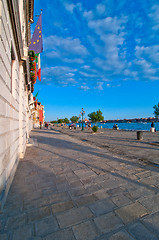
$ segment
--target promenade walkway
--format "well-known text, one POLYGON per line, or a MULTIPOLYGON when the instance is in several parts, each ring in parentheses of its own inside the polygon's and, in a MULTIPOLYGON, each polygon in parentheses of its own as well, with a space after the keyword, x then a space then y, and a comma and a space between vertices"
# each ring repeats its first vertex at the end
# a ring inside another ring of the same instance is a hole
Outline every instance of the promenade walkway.
POLYGON ((32 132, 32 137, 34 140, 35 144, 27 148, 25 158, 20 161, 17 171, 6 202, 3 213, 0 214, 0 240, 79 240, 139 240, 154 240, 159 239, 159 168, 144 163, 131 158, 118 156, 113 154, 107 149, 101 148, 59 132, 51 130, 37 129, 32 132))

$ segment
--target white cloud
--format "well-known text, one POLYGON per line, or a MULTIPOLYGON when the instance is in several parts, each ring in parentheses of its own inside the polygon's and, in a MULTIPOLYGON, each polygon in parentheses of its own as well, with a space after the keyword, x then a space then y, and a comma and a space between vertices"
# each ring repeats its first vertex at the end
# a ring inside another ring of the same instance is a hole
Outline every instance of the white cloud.
POLYGON ((142 69, 145 75, 146 74, 151 75, 151 74, 155 74, 156 73, 156 69, 153 68, 151 63, 147 61, 144 59, 139 59, 141 60, 136 60, 134 61, 136 65, 139 65, 142 69))
POLYGON ((102 89, 103 91, 103 84, 105 83, 101 82, 97 82, 97 86, 94 88, 101 91, 102 89))
POLYGON ((71 4, 65 3, 64 5, 67 11, 71 12, 72 14, 73 12, 73 11, 76 6, 75 4, 71 4))
POLYGON ((96 12, 100 15, 104 14, 106 10, 106 6, 103 4, 98 4, 96 7, 96 12))
POLYGON ((107 17, 107 18, 96 20, 92 20, 88 22, 88 26, 93 29, 95 30, 95 31, 98 35, 102 35, 110 32, 113 33, 118 34, 119 30, 123 30, 124 28, 123 24, 126 23, 127 19, 126 17, 123 17, 119 19, 120 18, 114 17, 107 17))
POLYGON ((137 51, 135 53, 138 58, 141 58, 145 56, 149 58, 152 61, 156 63, 157 62, 159 62, 159 45, 154 45, 150 46, 146 46, 148 47, 142 46, 136 46, 135 50, 137 51))
POLYGON ((74 63, 83 64, 84 62, 84 60, 80 58, 65 58, 61 59, 61 60, 68 63, 74 63))
POLYGON ((94 17, 94 15, 92 11, 84 11, 83 16, 88 20, 92 20, 94 17))
POLYGON ((82 11, 82 4, 81 3, 73 4, 65 3, 64 5, 67 11, 70 11, 68 12, 73 13, 74 9, 76 8, 80 11, 82 11))
POLYGON ((89 74, 85 72, 81 72, 81 70, 79 73, 84 76, 87 77, 92 78, 96 78, 98 76, 94 74, 89 74))
POLYGON ((65 75, 63 74, 68 74, 69 72, 69 75, 72 71, 72 73, 77 71, 77 69, 73 69, 69 67, 61 66, 56 66, 54 67, 47 67, 43 69, 43 75, 46 76, 52 76, 52 77, 56 76, 57 77, 65 75))
POLYGON ((155 4, 157 5, 153 5, 151 10, 152 10, 150 14, 149 15, 150 19, 151 17, 153 21, 153 25, 154 25, 152 29, 155 30, 159 30, 159 5, 155 4))
POLYGON ((45 39, 44 46, 45 44, 45 50, 52 50, 63 53, 63 55, 66 54, 64 55, 72 54, 81 56, 85 56, 89 53, 88 52, 85 46, 81 44, 81 43, 80 39, 74 39, 70 37, 65 38, 59 37, 55 35, 52 35, 46 38, 45 39))
POLYGON ((79 89, 86 91, 90 89, 88 86, 83 86, 79 87, 79 89))
POLYGON ((72 77, 76 74, 72 73, 67 73, 66 76, 71 77, 72 77))
POLYGON ((104 44, 97 45, 96 41, 94 39, 90 38, 89 39, 91 43, 98 53, 100 53, 102 57, 106 58, 104 59, 106 60, 97 58, 94 60, 98 66, 105 70, 114 70, 114 72, 120 72, 125 67, 126 51, 124 54, 120 52, 120 47, 123 47, 125 31, 124 23, 125 24, 127 20, 126 16, 119 19, 117 17, 111 18, 113 17, 108 17, 104 19, 92 20, 88 21, 88 26, 92 29, 94 29, 95 33, 100 36, 100 38, 103 43, 104 44))
POLYGON ((85 65, 80 68, 86 69, 90 69, 90 66, 89 65, 85 65))
POLYGON ((71 84, 76 84, 77 82, 75 79, 71 78, 65 78, 67 79, 60 80, 59 83, 65 85, 71 85, 69 84, 73 85, 71 84))

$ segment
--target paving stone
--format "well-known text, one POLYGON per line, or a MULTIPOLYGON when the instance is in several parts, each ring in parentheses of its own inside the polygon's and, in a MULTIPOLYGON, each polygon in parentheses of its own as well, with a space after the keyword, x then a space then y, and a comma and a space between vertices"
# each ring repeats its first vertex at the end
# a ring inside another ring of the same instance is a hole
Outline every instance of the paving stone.
POLYGON ((117 216, 112 212, 107 214, 106 214, 99 217, 96 217, 94 220, 95 223, 98 228, 101 232, 102 233, 108 233, 114 230, 120 229, 119 228, 124 226, 124 225, 120 218, 117 216))
POLYGON ((7 220, 7 216, 6 218, 5 214, 0 214, 0 232, 3 232, 4 231, 4 227, 5 227, 7 220))
POLYGON ((154 232, 155 235, 159 236, 159 212, 152 214, 146 217, 142 220, 143 224, 151 231, 154 232))
POLYGON ((128 230, 133 237, 134 235, 135 240, 157 240, 158 238, 153 235, 150 231, 148 231, 143 224, 136 222, 138 223, 135 223, 128 228, 128 230))
POLYGON ((58 224, 55 218, 55 217, 52 216, 47 218, 40 220, 42 221, 37 221, 39 222, 35 223, 35 231, 37 236, 41 236, 48 235, 50 233, 57 231, 59 227, 58 228, 58 224))
POLYGON ((93 193, 99 200, 102 199, 108 198, 109 196, 109 194, 108 194, 106 189, 101 189, 93 193))
POLYGON ((114 234, 109 238, 107 239, 110 240, 138 240, 136 239, 135 239, 128 234, 129 233, 125 231, 121 231, 119 232, 114 234))
POLYGON ((31 195, 30 191, 29 190, 28 194, 25 195, 24 202, 25 203, 38 199, 42 197, 42 192, 40 191, 33 191, 31 195))
POLYGON ((154 212, 159 211, 159 194, 155 195, 153 195, 155 194, 151 195, 139 200, 140 203, 152 212, 154 212))
POLYGON ((42 190, 43 194, 43 196, 47 196, 50 195, 58 193, 57 192, 57 188, 55 187, 50 187, 52 188, 44 189, 42 190))
POLYGON ((119 207, 123 207, 121 206, 127 205, 133 202, 126 196, 124 195, 118 195, 114 197, 113 196, 112 201, 119 207))
POLYGON ((104 200, 99 200, 94 203, 90 205, 89 206, 89 207, 95 216, 99 216, 100 215, 108 212, 113 210, 116 207, 114 203, 109 199, 102 199, 104 200))
POLYGON ((125 224, 129 223, 148 214, 149 212, 146 208, 141 205, 141 204, 137 202, 132 204, 131 204, 123 207, 115 211, 118 214, 125 224))
POLYGON ((32 201, 29 203, 25 205, 24 206, 24 210, 31 210, 31 209, 43 207, 48 205, 51 204, 59 202, 61 202, 65 201, 70 200, 70 197, 68 193, 66 192, 60 192, 62 193, 58 193, 52 194, 48 196, 43 197, 37 200, 32 201))
MULTIPOLYGON (((146 232, 146 236, 159 236, 158 228, 159 222, 157 213, 151 215, 147 215, 147 209, 153 212, 159 211, 159 194, 155 195, 154 190, 157 191, 159 177, 158 170, 142 162, 138 162, 133 156, 134 152, 144 146, 143 154, 145 157, 145 150, 148 145, 134 141, 134 137, 131 132, 115 132, 111 133, 121 135, 113 137, 113 145, 112 152, 96 147, 96 142, 110 145, 108 141, 112 141, 112 137, 107 129, 104 134, 100 134, 94 135, 79 131, 74 132, 68 131, 75 137, 73 138, 63 134, 56 134, 52 131, 46 132, 35 130, 31 133, 38 139, 38 146, 27 149, 24 159, 20 161, 12 186, 10 190, 3 214, 0 214, 0 240, 2 237, 2 233, 6 233, 3 228, 6 227, 7 234, 13 233, 13 240, 57 240, 94 239, 103 240, 108 238, 115 239, 125 238, 130 239, 129 234, 138 237, 137 233, 146 232), (127 152, 125 156, 114 156, 117 153, 122 154, 123 146, 118 144, 122 134, 123 134, 122 142, 136 144, 137 148, 125 147, 126 151, 131 155, 131 159, 127 159, 127 152), (83 139, 87 138, 94 143, 90 145, 75 139, 81 136, 83 139), (115 141, 117 137, 118 152, 112 153, 116 148, 115 141), (28 221, 25 222, 22 215, 25 211, 28 221), (131 227, 132 234, 126 232, 127 227, 131 227), (89 203, 90 207, 78 207, 89 203), (137 203, 132 204, 131 201, 138 200, 137 203), (60 228, 71 227, 71 229, 58 229, 60 228), (124 219, 128 226, 123 224, 124 219), (140 222, 134 222, 140 218, 140 222), (94 213, 96 217, 93 221, 94 213), (52 217, 52 213, 56 215, 52 217), (29 223, 33 225, 25 225, 29 223), (102 235, 98 235, 99 231, 102 235), (121 209, 116 210, 117 207, 121 209)), ((150 148, 146 150, 153 153, 150 148)), ((153 134, 153 138, 158 136, 153 134)), ((148 143, 149 138, 145 138, 148 143)), ((6 235, 3 235, 5 240, 6 235)))
POLYGON ((72 201, 65 201, 67 202, 57 203, 52 205, 52 210, 54 214, 56 213, 65 211, 70 209, 74 207, 74 205, 72 201))
POLYGON ((73 201, 77 204, 78 207, 82 206, 87 205, 96 201, 97 199, 97 197, 96 197, 92 194, 88 195, 85 195, 78 198, 73 201))
POLYGON ((8 218, 7 223, 5 227, 6 231, 8 229, 14 229, 25 225, 26 223, 26 215, 24 214, 22 215, 21 215, 13 217, 8 218))
POLYGON ((70 188, 74 189, 73 188, 83 187, 83 184, 78 180, 76 180, 72 179, 69 183, 70 188))
POLYGON ((73 231, 75 236, 77 240, 91 240, 95 239, 98 235, 100 233, 98 233, 96 228, 92 222, 91 221, 87 221, 87 222, 82 223, 73 227, 73 231))
POLYGON ((95 175, 97 174, 92 171, 88 169, 89 170, 85 169, 87 170, 82 169, 80 170, 74 171, 74 172, 78 177, 82 179, 87 178, 89 177, 87 176, 97 176, 95 175))
POLYGON ((39 208, 31 211, 28 213, 27 214, 27 219, 28 223, 39 220, 46 217, 50 216, 51 212, 51 209, 48 207, 42 207, 44 208, 39 208))
POLYGON ((69 190, 69 192, 72 198, 86 194, 88 194, 87 190, 85 188, 81 187, 77 188, 69 190))
POLYGON ((93 215, 90 210, 86 207, 80 207, 82 208, 72 209, 66 212, 62 213, 58 215, 57 214, 57 219, 61 228, 63 228, 71 226, 81 222, 84 220, 91 218, 93 215))
MULTIPOLYGON (((118 195, 123 194, 123 189, 120 187, 116 187, 118 188, 115 188, 107 190, 107 192, 110 196, 114 196, 118 195)), ((122 187, 123 187, 123 186, 122 185, 122 187)))
POLYGON ((86 187, 85 187, 87 195, 89 193, 93 193, 99 190, 100 188, 97 184, 93 184, 93 185, 86 187))
POLYGON ((0 234, 0 240, 8 240, 7 235, 8 234, 0 234))
POLYGON ((151 176, 140 180, 140 182, 145 184, 152 185, 158 184, 159 180, 159 175, 154 175, 156 176, 151 176))
POLYGON ((133 191, 129 191, 130 196, 135 200, 142 198, 145 196, 152 194, 153 194, 153 191, 145 187, 137 187, 139 188, 133 191))
POLYGON ((146 178, 150 176, 151 176, 151 171, 144 171, 142 172, 136 173, 137 176, 142 179, 142 178, 146 178))
POLYGON ((33 237, 33 236, 27 240, 43 240, 43 238, 41 237, 33 237))
POLYGON ((109 179, 100 184, 100 186, 104 188, 111 189, 116 188, 118 185, 119 187, 124 184, 124 180, 120 178, 121 179, 117 178, 115 179, 109 179))
POLYGON ((53 233, 45 237, 44 240, 76 240, 73 233, 71 229, 67 229, 69 230, 64 230, 53 233))
POLYGON ((13 236, 12 240, 23 240, 21 239, 25 240, 29 240, 32 236, 32 231, 33 233, 32 226, 28 225, 27 225, 23 227, 15 230, 14 229, 13 236))

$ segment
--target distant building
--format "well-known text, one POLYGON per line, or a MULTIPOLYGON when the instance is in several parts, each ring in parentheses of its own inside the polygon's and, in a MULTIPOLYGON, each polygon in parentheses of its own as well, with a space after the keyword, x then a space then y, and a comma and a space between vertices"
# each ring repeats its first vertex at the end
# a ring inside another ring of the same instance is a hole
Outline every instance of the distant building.
POLYGON ((27 0, 23 1, 13 0, 1 0, 0 3, 0 76, 0 208, 3 207, 4 203, 18 164, 20 158, 24 156, 27 140, 33 124, 31 112, 31 106, 32 96, 30 82, 30 73, 28 57, 28 48, 30 41, 30 25, 33 21, 33 10, 34 0, 27 0))
POLYGON ((45 118, 45 113, 44 108, 43 104, 42 106, 40 102, 34 102, 34 108, 32 109, 33 123, 34 128, 41 126, 39 125, 43 126, 45 118))

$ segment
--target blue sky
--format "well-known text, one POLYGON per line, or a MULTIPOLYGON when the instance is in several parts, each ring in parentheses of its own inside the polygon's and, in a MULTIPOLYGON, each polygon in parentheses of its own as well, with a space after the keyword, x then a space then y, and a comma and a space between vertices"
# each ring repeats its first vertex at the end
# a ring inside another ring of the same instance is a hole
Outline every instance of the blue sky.
MULTIPOLYGON (((42 22, 43 42, 44 51, 41 55, 42 78, 41 82, 37 81, 35 88, 35 93, 39 90, 38 100, 45 106, 46 121, 54 120, 58 118, 70 117, 74 115, 79 115, 82 106, 86 112, 86 115, 99 109, 102 111, 105 119, 117 119, 153 116, 153 106, 159 102, 159 2, 156 0, 83 0, 50 0, 40 1, 35 0, 34 14, 38 15, 43 8, 42 22)), ((32 33, 36 25, 32 24, 32 33)), ((37 22, 37 17, 34 17, 35 23, 37 22)))

